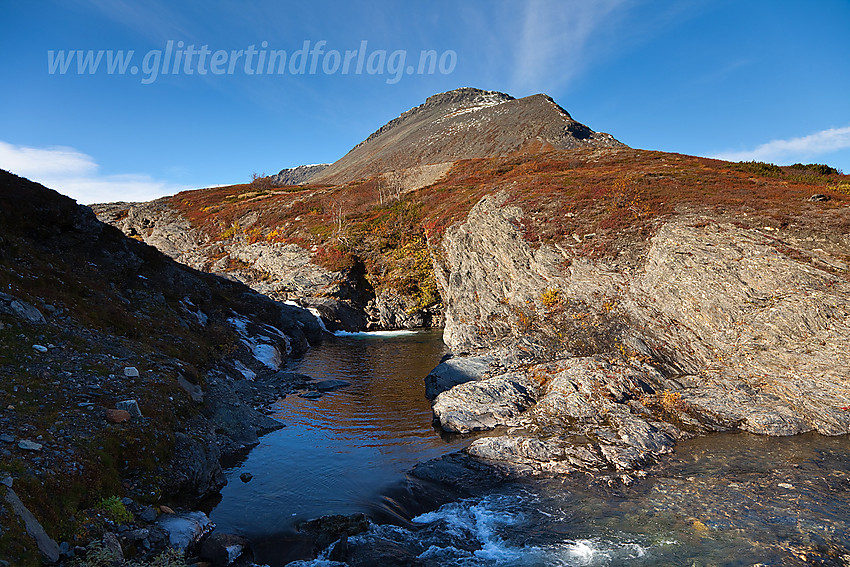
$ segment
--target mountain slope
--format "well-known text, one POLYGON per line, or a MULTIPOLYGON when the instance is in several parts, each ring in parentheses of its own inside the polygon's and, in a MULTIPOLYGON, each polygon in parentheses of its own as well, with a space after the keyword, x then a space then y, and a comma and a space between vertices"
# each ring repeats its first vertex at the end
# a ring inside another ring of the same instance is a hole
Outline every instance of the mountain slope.
MULTIPOLYGON (((313 315, 301 309, 276 303, 238 283, 194 270, 98 221, 90 209, 29 180, 0 171, 0 428, 0 477, 9 481, 0 491, 8 500, 12 491, 44 526, 47 537, 81 546, 108 528, 92 511, 102 499, 128 497, 129 507, 138 512, 144 505, 165 504, 174 507, 217 492, 225 482, 219 460, 256 443, 258 435, 281 426, 255 409, 292 390, 292 380, 276 373, 272 366, 302 352, 322 335, 313 315), (117 415, 118 403, 134 399, 141 415, 117 415)), ((11 509, 0 504, 0 556, 22 566, 39 565, 38 551, 11 509)), ((160 528, 137 519, 132 524, 149 532, 151 549, 160 549, 167 541, 160 528)), ((53 561, 58 547, 46 546, 53 561)))
POLYGON ((623 147, 610 135, 595 132, 571 118, 569 114, 543 93, 516 100, 508 94, 471 88, 462 88, 429 97, 425 103, 408 111, 385 125, 351 150, 342 158, 310 178, 311 183, 340 184, 384 172, 407 169, 424 165, 451 162, 461 159, 492 157, 508 154, 525 149, 568 149, 580 147, 623 147))

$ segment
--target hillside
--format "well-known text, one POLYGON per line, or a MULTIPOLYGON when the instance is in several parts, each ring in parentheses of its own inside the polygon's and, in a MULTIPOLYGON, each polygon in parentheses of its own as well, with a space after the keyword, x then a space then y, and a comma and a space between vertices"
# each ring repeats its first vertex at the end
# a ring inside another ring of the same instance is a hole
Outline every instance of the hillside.
MULTIPOLYGON (((484 195, 506 191, 509 203, 524 211, 515 221, 524 239, 536 246, 550 242, 570 257, 636 263, 660 221, 688 212, 715 215, 754 227, 769 226, 789 235, 846 233, 846 177, 787 167, 763 171, 759 166, 624 148, 596 149, 583 148, 457 161, 440 181, 387 201, 381 176, 336 186, 270 187, 258 183, 186 192, 151 204, 117 204, 94 207, 100 216, 133 237, 144 240, 196 268, 230 275, 275 298, 296 300, 318 307, 326 318, 344 328, 390 328, 441 322, 441 298, 434 275, 432 257, 440 257, 440 239, 450 225, 463 219, 484 195), (830 200, 812 203, 808 197, 823 192, 830 200)), ((821 245, 822 252, 794 252, 831 271, 847 264, 841 253, 832 258, 829 245, 821 245)), ((817 248, 800 235, 800 248, 817 248)))
POLYGON ((5 504, 0 505, 0 558, 14 558, 16 565, 40 565, 39 554, 52 561, 72 550, 117 529, 103 502, 125 499, 123 523, 143 535, 134 540, 122 532, 120 541, 127 549, 138 547, 139 557, 162 550, 169 537, 155 522, 159 506, 191 505, 220 489, 224 482, 220 460, 233 457, 256 443, 258 436, 281 425, 256 410, 303 384, 300 378, 276 372, 280 365, 322 338, 314 316, 296 307, 279 305, 240 284, 193 270, 99 222, 90 209, 44 187, 0 170, 0 428, 0 476, 5 504), (45 529, 38 544, 26 534, 17 498, 45 529), (119 411, 129 399, 129 413, 119 411))
POLYGON ((765 435, 787 435, 813 431, 832 436, 850 432, 850 361, 845 346, 850 339, 850 187, 848 177, 823 166, 738 163, 619 147, 554 150, 457 161, 440 181, 381 202, 381 177, 339 185, 260 189, 240 185, 181 194, 161 204, 187 222, 210 250, 218 250, 233 273, 273 287, 292 273, 274 270, 267 255, 297 247, 331 282, 307 287, 317 300, 302 296, 299 301, 324 306, 323 317, 335 319, 334 302, 345 302, 354 312, 397 302, 386 314, 413 313, 425 305, 441 316, 445 341, 455 354, 427 380, 436 419, 445 431, 460 433, 494 429, 493 435, 472 442, 466 454, 510 475, 557 475, 591 471, 612 483, 630 483, 683 439, 712 432, 742 430, 765 435))

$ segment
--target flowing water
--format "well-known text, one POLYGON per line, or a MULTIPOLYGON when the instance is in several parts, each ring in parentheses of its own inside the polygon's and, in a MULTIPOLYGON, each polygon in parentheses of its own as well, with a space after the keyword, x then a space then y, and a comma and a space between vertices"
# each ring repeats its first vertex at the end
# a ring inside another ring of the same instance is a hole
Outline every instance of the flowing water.
MULTIPOLYGON (((812 434, 789 438, 767 438, 743 434, 720 434, 680 443, 675 453, 634 486, 613 489, 578 478, 508 484, 483 496, 453 502, 414 518, 404 527, 380 524, 352 541, 392 541, 429 566, 743 565, 850 565, 850 442, 847 437, 827 438, 812 434)), ((390 336, 337 338, 313 350, 293 368, 317 378, 341 378, 353 385, 311 401, 293 395, 279 403, 275 416, 288 426, 265 437, 244 462, 228 471, 229 483, 211 517, 221 530, 246 535, 257 544, 258 560, 274 566, 309 556, 310 550, 298 542, 296 522, 328 514, 372 513, 382 506, 381 490, 402 478, 414 463, 460 449, 470 440, 442 438, 432 425, 429 403, 423 398, 423 378, 444 353, 438 332, 390 336), (242 484, 238 476, 249 470, 255 478, 242 484)), ((322 558, 301 565, 336 565, 322 558)))

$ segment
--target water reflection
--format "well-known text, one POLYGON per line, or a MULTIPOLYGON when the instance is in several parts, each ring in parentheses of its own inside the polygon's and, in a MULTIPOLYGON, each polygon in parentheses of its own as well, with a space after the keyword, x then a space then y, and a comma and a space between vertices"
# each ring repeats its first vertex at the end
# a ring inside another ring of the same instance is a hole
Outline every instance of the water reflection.
POLYGON ((290 537, 297 522, 328 514, 368 513, 380 500, 381 489, 402 477, 415 463, 459 449, 467 442, 459 439, 443 440, 433 427, 430 405, 424 394, 424 378, 446 352, 439 331, 424 331, 415 334, 387 337, 350 336, 333 339, 314 349, 289 369, 320 379, 340 379, 349 381, 351 385, 313 400, 291 395, 278 403, 274 417, 286 424, 285 428, 265 436, 244 461, 227 472, 228 484, 222 491, 222 498, 210 516, 220 530, 245 535, 255 540, 290 537), (253 478, 247 485, 239 480, 241 472, 252 472, 253 478))

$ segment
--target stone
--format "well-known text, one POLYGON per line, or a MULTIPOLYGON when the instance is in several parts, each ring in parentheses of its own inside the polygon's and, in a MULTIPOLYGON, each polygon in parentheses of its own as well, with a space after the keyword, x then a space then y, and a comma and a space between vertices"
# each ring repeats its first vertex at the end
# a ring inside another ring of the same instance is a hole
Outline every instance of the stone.
POLYGON ((102 542, 103 549, 105 556, 105 560, 107 564, 116 567, 120 566, 124 561, 124 556, 122 547, 119 539, 116 533, 108 532, 103 535, 102 542))
POLYGON ((9 488, 13 488, 13 478, 10 476, 5 476, 0 483, 1 484, 9 488))
POLYGON ((131 416, 129 412, 125 410, 117 409, 108 409, 105 411, 105 415, 107 422, 114 424, 118 424, 126 422, 130 420, 131 416))
POLYGON ((168 467, 167 481, 162 487, 163 495, 179 497, 185 499, 189 494, 193 498, 200 499, 217 492, 227 483, 221 467, 221 450, 215 443, 213 439, 203 439, 178 431, 174 436, 174 449, 168 467))
POLYGON ((116 409, 121 410, 127 411, 132 419, 142 418, 143 417, 137 402, 137 400, 124 400, 116 403, 116 409))
POLYGON ((139 377, 139 372, 137 368, 132 366, 130 367, 125 367, 123 372, 125 377, 139 377))
POLYGON ((40 451, 43 447, 43 445, 39 443, 25 439, 18 442, 18 448, 29 451, 40 451))
POLYGON ((1 435, 0 436, 0 441, 4 442, 5 443, 14 443, 15 441, 15 437, 9 434, 3 434, 1 435))
POLYGON ((830 196, 823 194, 813 194, 809 199, 809 201, 814 202, 825 202, 830 200, 830 196))
POLYGON ((318 391, 322 392, 326 392, 338 389, 343 387, 350 386, 350 382, 343 380, 330 379, 318 381, 312 384, 318 391))
POLYGON ((48 352, 48 348, 42 345, 36 344, 34 344, 32 348, 38 352, 42 353, 46 353, 48 352))
POLYGON ((7 487, 6 489, 6 500, 12 509, 21 519, 24 523, 25 528, 27 532, 35 541, 39 550, 46 560, 51 563, 56 563, 60 557, 60 552, 58 544, 53 539, 48 536, 43 527, 28 509, 24 505, 13 490, 7 487))
POLYGON ((314 391, 306 391, 308 392, 303 392, 299 394, 299 397, 307 399, 317 399, 323 396, 322 395, 322 394, 318 392, 314 391))
POLYGON ((165 514, 175 514, 175 511, 171 508, 165 505, 160 505, 160 511, 165 514))
POLYGON ((313 538, 317 550, 323 550, 342 536, 353 536, 368 530, 369 523, 364 513, 350 515, 329 515, 298 524, 297 530, 313 538))
POLYGON ((439 394, 459 384, 480 379, 489 369, 494 359, 493 355, 487 355, 451 358, 438 364, 425 378, 426 395, 427 399, 433 399, 439 394))
POLYGON ((41 312, 36 308, 30 304, 22 300, 11 295, 0 292, 0 313, 4 313, 12 315, 32 324, 45 324, 46 320, 41 312))
POLYGON ((139 512, 138 516, 142 521, 146 522, 151 523, 155 521, 157 517, 157 512, 152 506, 146 506, 139 512))
POLYGON ((426 567, 426 562, 418 557, 419 551, 412 546, 382 538, 369 539, 363 542, 357 542, 347 541, 345 545, 333 550, 336 558, 341 559, 341 563, 349 567, 371 567, 375 566, 388 567, 426 567))
POLYGON ((235 535, 223 533, 213 533, 204 539, 200 546, 199 557, 211 563, 213 567, 226 567, 232 564, 236 559, 241 557, 249 548, 248 541, 241 537, 235 535))
POLYGON ((131 541, 135 542, 144 540, 149 538, 150 534, 150 530, 146 528, 137 528, 127 532, 126 537, 131 541))
POLYGON ((243 483, 247 483, 251 481, 253 479, 253 475, 249 472, 245 472, 240 474, 240 479, 243 483))
POLYGON ((194 512, 166 513, 159 517, 156 524, 166 532, 171 547, 178 550, 183 551, 200 541, 203 537, 213 529, 214 525, 203 512, 193 511, 194 512))
POLYGON ((521 373, 509 373, 471 382, 460 384, 437 396, 433 405, 433 412, 444 430, 456 433, 468 433, 475 431, 491 430, 498 426, 517 425, 517 418, 536 401, 537 393, 536 386, 521 373))

